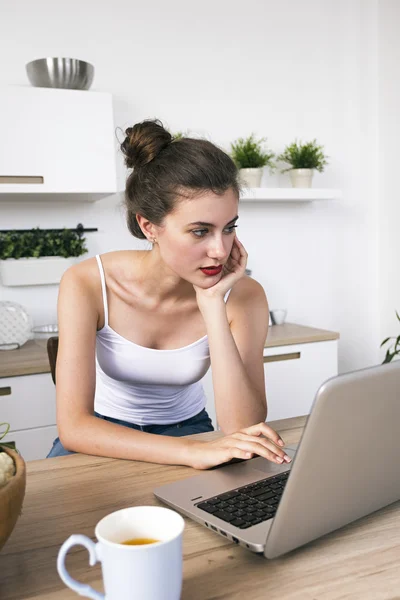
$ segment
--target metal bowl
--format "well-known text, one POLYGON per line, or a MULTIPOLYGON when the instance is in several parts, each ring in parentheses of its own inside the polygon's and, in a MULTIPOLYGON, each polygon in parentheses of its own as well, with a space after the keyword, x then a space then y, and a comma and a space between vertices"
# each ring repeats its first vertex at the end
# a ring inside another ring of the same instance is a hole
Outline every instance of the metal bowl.
POLYGON ((70 58, 59 58, 43 58, 32 61, 26 64, 26 69, 29 80, 32 85, 36 87, 57 88, 84 90, 88 90, 93 82, 94 74, 94 66, 84 61, 70 58))

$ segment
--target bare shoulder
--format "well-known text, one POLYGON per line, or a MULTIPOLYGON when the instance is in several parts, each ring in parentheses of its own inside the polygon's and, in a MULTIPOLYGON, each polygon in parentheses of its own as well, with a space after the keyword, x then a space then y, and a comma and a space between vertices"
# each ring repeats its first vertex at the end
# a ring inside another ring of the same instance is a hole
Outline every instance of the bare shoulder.
MULTIPOLYGON (((82 261, 68 269, 63 276, 62 281, 68 285, 73 285, 80 284, 82 291, 91 292, 97 294, 101 288, 101 282, 99 268, 96 257, 93 257, 82 261)), ((123 273, 134 262, 139 259, 141 251, 116 251, 106 253, 99 255, 104 271, 112 277, 119 273, 123 273)))
POLYGON ((99 269, 97 263, 96 258, 89 258, 74 265, 67 269, 64 274, 61 281, 60 289, 67 288, 73 288, 77 286, 80 288, 82 293, 93 291, 99 281, 99 269))
POLYGON ((250 320, 254 319, 259 320, 260 318, 268 323, 269 312, 267 299, 264 289, 260 283, 248 276, 241 278, 232 289, 227 306, 228 315, 229 321, 244 320, 250 320))
POLYGON ((260 305, 264 304, 267 309, 268 307, 266 296, 264 289, 259 282, 248 276, 243 276, 232 289, 230 294, 229 301, 232 304, 244 306, 260 305))

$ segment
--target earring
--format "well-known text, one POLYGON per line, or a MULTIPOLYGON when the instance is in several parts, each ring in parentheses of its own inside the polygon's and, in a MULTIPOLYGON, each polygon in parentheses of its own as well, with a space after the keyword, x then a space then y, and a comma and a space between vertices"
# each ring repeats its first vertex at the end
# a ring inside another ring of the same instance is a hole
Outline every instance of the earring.
POLYGON ((152 238, 152 240, 151 240, 153 244, 157 243, 157 242, 156 238, 152 238))

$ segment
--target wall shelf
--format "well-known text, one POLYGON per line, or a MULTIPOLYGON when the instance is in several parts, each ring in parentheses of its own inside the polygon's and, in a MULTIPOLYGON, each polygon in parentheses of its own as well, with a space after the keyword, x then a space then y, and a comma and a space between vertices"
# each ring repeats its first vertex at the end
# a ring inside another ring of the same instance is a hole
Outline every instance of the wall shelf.
POLYGON ((322 188, 244 188, 240 197, 241 201, 251 201, 260 202, 264 201, 275 202, 307 202, 321 200, 329 200, 340 199, 342 196, 342 191, 338 189, 322 188))

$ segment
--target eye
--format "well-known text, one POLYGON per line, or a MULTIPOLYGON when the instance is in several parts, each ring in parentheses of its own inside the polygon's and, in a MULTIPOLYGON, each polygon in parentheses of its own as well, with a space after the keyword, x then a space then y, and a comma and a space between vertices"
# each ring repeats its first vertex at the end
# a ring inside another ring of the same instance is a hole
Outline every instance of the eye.
POLYGON ((199 237, 204 237, 204 235, 209 231, 206 229, 200 229, 196 230, 192 230, 192 232, 195 236, 201 238, 199 237))
POLYGON ((234 232, 234 230, 237 226, 238 225, 233 225, 229 227, 224 230, 228 234, 230 234, 234 232))

